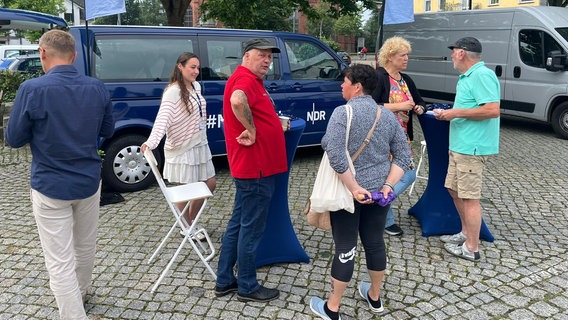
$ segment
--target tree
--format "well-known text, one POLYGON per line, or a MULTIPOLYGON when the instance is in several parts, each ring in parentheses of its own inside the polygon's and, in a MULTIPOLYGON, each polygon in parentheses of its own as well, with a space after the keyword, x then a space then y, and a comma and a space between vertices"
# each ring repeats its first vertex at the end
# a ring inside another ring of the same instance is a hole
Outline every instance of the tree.
MULTIPOLYGON (((287 30, 281 21, 290 17, 296 8, 310 19, 321 19, 322 16, 317 7, 310 6, 309 0, 284 0, 280 1, 272 0, 255 1, 247 0, 207 0, 200 8, 201 13, 203 14, 205 19, 217 19, 225 25, 234 28, 248 28, 278 30, 287 30)), ((346 0, 323 0, 319 3, 326 4, 326 8, 325 15, 334 18, 350 14, 356 14, 360 12, 358 1, 346 0)), ((362 5, 366 8, 373 9, 376 5, 375 0, 361 0, 362 5)), ((179 1, 169 0, 175 3, 179 1)))
POLYGON ((165 11, 167 19, 167 24, 170 26, 184 26, 184 17, 189 6, 191 0, 161 0, 161 2, 165 11))
MULTIPOLYGON (((141 11, 139 2, 135 0, 125 0, 125 4, 126 12, 121 14, 120 15, 120 24, 123 25, 143 25, 143 24, 140 18, 141 16, 141 11)), ((94 19, 94 24, 103 25, 117 25, 119 15, 110 15, 94 19)))
POLYGON ((61 13, 65 12, 64 0, 4 0, 2 2, 4 7, 13 9, 17 9, 33 11, 54 15, 58 15, 61 13))
MULTIPOLYGON (((2 2, 5 8, 26 10, 39 12, 54 15, 58 15, 61 13, 65 12, 63 0, 4 0, 2 2)), ((41 31, 33 31, 17 30, 19 36, 27 39, 32 42, 35 42, 41 37, 42 33, 41 31)))
POLYGON ((256 1, 234 0, 208 0, 199 7, 204 20, 216 19, 223 23, 226 27, 245 29, 280 30, 291 31, 291 25, 289 18, 293 13, 295 9, 292 0, 270 0, 256 1))
POLYGON ((360 33, 362 25, 362 23, 359 15, 350 14, 342 16, 335 22, 334 26, 334 30, 336 34, 345 35, 356 35, 360 33))
MULTIPOLYGON (((160 0, 125 0, 126 13, 120 14, 120 25, 144 25, 151 26, 166 25, 167 21, 166 16, 163 10, 160 0)), ((117 25, 118 15, 112 15, 95 19, 94 24, 103 25, 117 25)))
POLYGON ((320 6, 314 8, 318 14, 317 17, 313 17, 308 19, 307 24, 307 30, 308 34, 316 36, 321 39, 326 38, 332 38, 334 29, 335 19, 327 14, 329 4, 320 4, 320 6))
POLYGON ((142 25, 153 25, 151 26, 167 25, 167 18, 164 10, 160 0, 144 0, 140 2, 140 19, 142 25))

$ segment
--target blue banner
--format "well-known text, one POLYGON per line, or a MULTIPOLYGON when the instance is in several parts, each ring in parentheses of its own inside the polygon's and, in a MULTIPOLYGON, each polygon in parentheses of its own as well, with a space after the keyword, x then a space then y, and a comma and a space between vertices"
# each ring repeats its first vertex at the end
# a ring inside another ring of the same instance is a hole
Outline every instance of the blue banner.
POLYGON ((85 0, 86 19, 91 20, 100 17, 111 15, 118 14, 126 12, 125 4, 125 0, 85 0))
POLYGON ((414 10, 413 6, 414 2, 413 0, 385 0, 384 2, 385 8, 383 22, 383 24, 396 24, 414 22, 414 10))

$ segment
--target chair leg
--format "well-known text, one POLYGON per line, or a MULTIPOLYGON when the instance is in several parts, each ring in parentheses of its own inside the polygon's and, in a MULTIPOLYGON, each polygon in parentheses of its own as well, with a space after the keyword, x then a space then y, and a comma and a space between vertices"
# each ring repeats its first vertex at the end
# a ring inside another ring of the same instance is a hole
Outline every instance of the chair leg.
POLYGON ((426 179, 427 181, 427 177, 421 176, 420 177, 420 172, 422 165, 424 156, 426 149, 426 143, 423 139, 423 141, 421 141, 421 151, 420 158, 418 164, 416 168, 416 177, 415 181, 411 184, 411 186, 409 190, 409 194, 411 197, 414 190, 415 184, 418 179, 426 179))
MULTIPOLYGON (((207 269, 211 274, 215 281, 217 277, 214 271, 208 262, 214 257, 216 251, 210 238, 206 230, 202 228, 197 229, 197 225, 200 217, 207 203, 207 199, 205 199, 201 208, 198 212, 192 224, 187 229, 183 228, 181 229, 185 231, 185 236, 176 251, 152 288, 151 291, 153 293, 161 283, 169 271, 184 245, 187 241, 189 243, 207 269), (199 240, 193 240, 191 236, 199 233, 203 233, 207 241, 207 246, 203 245, 199 240), (208 250, 209 252, 208 256, 204 256, 207 252, 208 250), (201 249, 197 246, 196 242, 198 242, 201 249)), ((157 255, 164 245, 166 241, 177 227, 183 225, 181 220, 184 212, 189 207, 187 206, 177 217, 176 221, 156 251, 149 260, 149 262, 157 255)))

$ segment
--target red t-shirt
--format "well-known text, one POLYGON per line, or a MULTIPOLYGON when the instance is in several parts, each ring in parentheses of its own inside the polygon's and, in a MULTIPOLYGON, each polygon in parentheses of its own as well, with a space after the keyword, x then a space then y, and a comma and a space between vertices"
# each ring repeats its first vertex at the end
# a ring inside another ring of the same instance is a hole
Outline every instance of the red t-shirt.
POLYGON ((263 81, 243 66, 239 66, 228 80, 224 92, 223 107, 224 129, 228 161, 232 176, 241 179, 257 178, 269 176, 287 171, 287 161, 284 135, 280 121, 275 111, 273 103, 263 85, 263 81), (235 140, 245 129, 234 114, 230 102, 230 97, 235 90, 241 90, 246 94, 256 129, 256 142, 251 146, 242 146, 235 140))

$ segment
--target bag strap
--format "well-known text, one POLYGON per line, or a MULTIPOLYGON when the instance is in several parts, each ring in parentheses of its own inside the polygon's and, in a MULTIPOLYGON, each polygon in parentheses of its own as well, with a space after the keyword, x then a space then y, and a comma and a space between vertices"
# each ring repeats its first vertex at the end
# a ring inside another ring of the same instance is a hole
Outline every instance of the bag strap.
POLYGON ((370 142, 370 140, 374 133, 376 126, 377 125, 381 115, 381 109, 380 105, 377 105, 377 112, 375 120, 372 127, 371 128, 367 135, 362 144, 358 150, 352 157, 352 161, 355 161, 364 149, 370 142))

